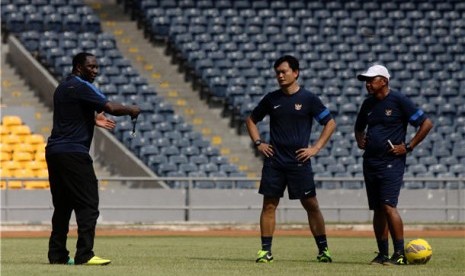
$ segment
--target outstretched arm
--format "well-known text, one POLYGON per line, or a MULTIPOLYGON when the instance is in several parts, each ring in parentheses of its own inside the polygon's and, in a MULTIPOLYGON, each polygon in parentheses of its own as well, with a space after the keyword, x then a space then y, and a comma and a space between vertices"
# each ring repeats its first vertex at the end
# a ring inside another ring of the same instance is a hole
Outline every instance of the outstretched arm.
POLYGON ((126 106, 116 102, 107 102, 104 106, 103 110, 107 113, 108 113, 115 116, 121 116, 128 115, 132 117, 130 118, 134 118, 138 116, 140 112, 140 108, 139 107, 134 105, 128 106, 126 106))

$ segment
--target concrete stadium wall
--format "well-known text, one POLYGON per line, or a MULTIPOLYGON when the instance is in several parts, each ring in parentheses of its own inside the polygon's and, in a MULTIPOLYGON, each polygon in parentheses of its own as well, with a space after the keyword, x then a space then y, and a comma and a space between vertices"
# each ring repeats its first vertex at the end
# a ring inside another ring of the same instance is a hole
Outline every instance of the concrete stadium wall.
MULTIPOLYGON (((108 189, 100 191, 100 214, 99 223, 112 224, 118 223, 131 224, 147 224, 165 222, 181 222, 185 221, 200 222, 251 223, 257 223, 261 209, 262 197, 254 190, 193 189, 188 194, 185 190, 153 189, 108 189)), ((450 222, 461 223, 465 222, 465 211, 464 204, 465 190, 423 190, 402 190, 398 208, 405 223, 443 223, 450 222)), ((0 194, 1 206, 1 223, 32 223, 49 224, 53 209, 49 190, 1 190, 0 194)), ((318 199, 326 221, 342 223, 366 223, 371 221, 372 213, 368 210, 365 190, 318 190, 318 199)), ((282 199, 278 208, 277 221, 281 222, 306 223, 306 215, 299 201, 289 201, 286 197, 282 199)))

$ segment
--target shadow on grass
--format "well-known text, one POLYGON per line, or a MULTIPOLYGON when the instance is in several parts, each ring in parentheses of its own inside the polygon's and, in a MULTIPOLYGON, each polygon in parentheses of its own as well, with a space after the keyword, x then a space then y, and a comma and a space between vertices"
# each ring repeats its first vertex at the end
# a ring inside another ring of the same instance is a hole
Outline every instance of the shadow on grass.
MULTIPOLYGON (((282 259, 275 259, 272 264, 279 263, 304 263, 320 265, 336 265, 340 264, 345 265, 365 265, 370 266, 369 262, 351 261, 334 261, 331 263, 321 263, 315 260, 302 260, 282 259)), ((193 260, 204 261, 223 261, 238 262, 255 263, 255 260, 252 258, 225 258, 217 257, 219 258, 203 257, 190 257, 189 259, 193 260)), ((259 265, 267 265, 265 264, 256 264, 259 265)))

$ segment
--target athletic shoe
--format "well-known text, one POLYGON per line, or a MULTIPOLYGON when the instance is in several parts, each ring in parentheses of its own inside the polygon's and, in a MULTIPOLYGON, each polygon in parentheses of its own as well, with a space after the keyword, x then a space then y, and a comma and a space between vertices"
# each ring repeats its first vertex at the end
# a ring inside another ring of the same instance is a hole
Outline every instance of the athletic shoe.
POLYGON ((325 248, 325 250, 320 252, 317 257, 318 262, 330 263, 332 262, 332 258, 330 253, 328 249, 329 248, 325 248))
POLYGON ((50 261, 50 264, 54 264, 69 265, 73 265, 75 264, 74 259, 68 256, 68 258, 66 262, 60 262, 50 261))
POLYGON ((111 263, 111 260, 105 259, 100 258, 100 257, 95 256, 93 257, 85 263, 83 264, 86 265, 107 265, 111 263))
POLYGON ((74 259, 70 257, 69 256, 67 263, 66 261, 66 265, 74 265, 75 263, 74 264, 74 259))
POLYGON ((406 265, 407 263, 407 261, 403 254, 399 253, 400 252, 395 252, 391 257, 391 258, 387 260, 387 261, 382 264, 386 265, 406 265))
POLYGON ((273 257, 270 251, 263 250, 259 250, 261 251, 258 251, 257 256, 256 263, 269 263, 273 262, 273 257))
POLYGON ((378 253, 378 255, 372 260, 370 264, 375 265, 383 265, 384 263, 389 261, 389 257, 380 253, 378 253))

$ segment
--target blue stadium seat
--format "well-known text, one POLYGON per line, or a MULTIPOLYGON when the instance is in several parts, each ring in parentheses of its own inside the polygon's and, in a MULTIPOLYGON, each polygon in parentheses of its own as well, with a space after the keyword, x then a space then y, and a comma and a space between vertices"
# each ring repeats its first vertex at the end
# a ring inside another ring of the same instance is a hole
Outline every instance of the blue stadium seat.
POLYGON ((140 147, 139 154, 140 158, 146 163, 148 163, 148 160, 149 156, 156 155, 158 155, 160 152, 157 146, 149 144, 148 145, 144 145, 140 147))
POLYGON ((187 146, 189 147, 185 147, 181 148, 181 153, 184 155, 188 156, 190 158, 194 157, 192 156, 196 156, 200 155, 200 149, 198 147, 194 146, 187 146))
POLYGON ((162 154, 158 154, 156 155, 152 155, 148 156, 148 160, 147 163, 150 168, 154 171, 157 172, 158 168, 161 165, 159 164, 164 164, 168 163, 168 157, 162 154))
POLYGON ((424 174, 428 172, 428 168, 423 164, 419 163, 419 164, 409 166, 408 168, 408 172, 412 173, 414 176, 418 176, 422 174, 424 174))
MULTIPOLYGON (((425 184, 420 181, 411 181, 405 180, 404 183, 404 188, 409 189, 423 189, 425 184)), ((410 172, 406 172, 404 175, 404 178, 413 178, 414 176, 414 174, 410 172)))
POLYGON ((190 163, 184 163, 186 164, 181 164, 179 165, 179 169, 180 171, 185 173, 188 174, 192 172, 197 172, 199 169, 197 165, 190 163))
POLYGON ((188 160, 187 156, 181 154, 179 155, 172 155, 168 156, 168 162, 171 163, 175 164, 179 166, 182 164, 189 164, 189 160, 188 160))
MULTIPOLYGON (((233 187, 233 185, 232 181, 226 180, 214 180, 213 182, 216 188, 223 189, 229 189, 233 187)), ((226 177, 228 176, 226 172, 220 171, 216 171, 218 172, 211 172, 208 174, 209 176, 214 178, 217 177, 226 177)))
POLYGON ((170 146, 162 147, 161 146, 160 153, 165 155, 169 157, 170 156, 174 155, 178 155, 180 154, 180 150, 176 146, 172 145, 168 145, 170 146))
POLYGON ((176 164, 168 163, 162 163, 158 165, 157 174, 160 175, 166 175, 170 172, 176 172, 178 168, 176 164))
MULTIPOLYGON (((196 154, 198 155, 191 155, 189 158, 189 162, 198 165, 205 164, 209 163, 209 158, 207 156, 200 154, 196 154)), ((182 150, 181 153, 183 153, 182 150)))
POLYGON ((208 164, 203 164, 199 165, 199 170, 200 170, 208 174, 212 173, 213 172, 218 172, 219 170, 218 165, 213 163, 206 163, 208 164))

